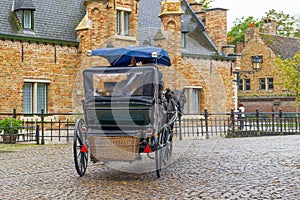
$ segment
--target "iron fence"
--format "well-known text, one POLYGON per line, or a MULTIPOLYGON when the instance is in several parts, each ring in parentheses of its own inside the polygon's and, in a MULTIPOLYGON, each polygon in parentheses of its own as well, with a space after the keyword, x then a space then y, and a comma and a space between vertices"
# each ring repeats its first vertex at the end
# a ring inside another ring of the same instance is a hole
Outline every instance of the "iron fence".
MULTIPOLYGON (((300 113, 290 112, 261 112, 257 111, 252 113, 250 112, 241 113, 232 111, 227 113, 208 113, 206 109, 204 113, 196 115, 184 115, 181 120, 176 121, 173 128, 174 137, 179 139, 188 138, 197 138, 208 139, 214 137, 239 137, 254 136, 275 135, 296 134, 300 134, 300 113), (245 118, 240 118, 241 114, 245 114, 245 118)), ((70 142, 72 141, 75 124, 77 119, 83 117, 83 113, 50 113, 44 114, 43 110, 39 113, 28 116, 15 111, 12 113, 0 113, 0 116, 21 119, 22 121, 22 125, 18 127, 18 132, 10 131, 7 135, 3 131, 4 127, 0 127, 0 142, 4 142, 4 137, 9 137, 9 143, 14 142, 33 142, 37 144, 45 144, 45 142, 70 142)), ((11 126, 10 129, 16 128, 11 126)))

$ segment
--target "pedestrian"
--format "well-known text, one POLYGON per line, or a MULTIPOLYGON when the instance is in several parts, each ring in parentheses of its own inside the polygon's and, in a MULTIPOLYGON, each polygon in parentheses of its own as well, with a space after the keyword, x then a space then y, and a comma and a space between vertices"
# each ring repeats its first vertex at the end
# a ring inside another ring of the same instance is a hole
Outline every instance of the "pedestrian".
POLYGON ((244 126, 245 114, 245 108, 243 104, 241 103, 239 103, 238 108, 239 113, 238 113, 239 129, 242 130, 244 126))

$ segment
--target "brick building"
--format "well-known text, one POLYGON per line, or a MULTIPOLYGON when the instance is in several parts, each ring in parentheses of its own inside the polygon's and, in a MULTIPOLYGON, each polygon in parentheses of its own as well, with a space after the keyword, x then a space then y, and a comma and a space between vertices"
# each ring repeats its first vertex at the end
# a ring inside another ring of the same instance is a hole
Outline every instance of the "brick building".
POLYGON ((286 37, 276 35, 276 21, 267 18, 264 22, 264 32, 260 33, 258 29, 251 23, 245 34, 245 42, 244 47, 237 61, 237 68, 239 66, 240 80, 238 96, 239 96, 238 100, 244 104, 246 111, 250 112, 254 112, 257 110, 267 112, 282 110, 287 112, 296 111, 296 107, 294 105, 295 97, 291 96, 287 90, 277 84, 278 78, 276 75, 276 69, 273 62, 280 55, 284 59, 293 57, 300 48, 300 38, 286 37))
POLYGON ((0 50, 1 54, 0 65, 0 81, 1 85, 0 92, 1 97, 0 112, 11 112, 15 107, 18 113, 30 114, 39 112, 41 108, 50 113, 60 113, 77 111, 81 110, 80 101, 83 97, 81 74, 82 70, 97 65, 108 65, 107 61, 101 58, 87 57, 87 51, 91 49, 135 45, 146 45, 161 46, 169 52, 173 65, 169 68, 163 68, 165 85, 173 89, 184 90, 188 101, 185 112, 194 114, 201 113, 206 109, 210 112, 228 112, 235 104, 232 68, 235 57, 231 56, 234 48, 226 45, 226 33, 227 25, 226 14, 227 10, 218 8, 203 11, 200 4, 193 1, 147 0, 142 1, 130 0, 110 0, 106 1, 94 0, 81 0, 61 1, 47 0, 43 1, 33 0, 1 0, 0 5, 0 50))

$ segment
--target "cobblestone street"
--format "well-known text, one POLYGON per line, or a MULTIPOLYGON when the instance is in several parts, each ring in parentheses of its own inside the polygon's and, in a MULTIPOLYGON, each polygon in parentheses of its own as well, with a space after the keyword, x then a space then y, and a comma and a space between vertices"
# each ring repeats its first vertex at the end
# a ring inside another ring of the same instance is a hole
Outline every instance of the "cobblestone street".
MULTIPOLYGON (((114 169, 113 165, 105 165, 101 163, 89 163, 85 176, 79 177, 76 172, 73 161, 72 145, 20 145, 16 147, 9 145, 2 145, 0 151, 0 175, 1 179, 0 194, 0 199, 294 199, 300 199, 300 135, 295 136, 284 136, 228 139, 220 138, 215 138, 207 140, 191 140, 175 141, 172 165, 164 170, 161 178, 157 180, 154 172, 130 173, 125 170, 121 171, 114 169)), ((142 161, 136 161, 140 164, 126 164, 118 165, 130 168, 137 168, 147 164, 142 161)))

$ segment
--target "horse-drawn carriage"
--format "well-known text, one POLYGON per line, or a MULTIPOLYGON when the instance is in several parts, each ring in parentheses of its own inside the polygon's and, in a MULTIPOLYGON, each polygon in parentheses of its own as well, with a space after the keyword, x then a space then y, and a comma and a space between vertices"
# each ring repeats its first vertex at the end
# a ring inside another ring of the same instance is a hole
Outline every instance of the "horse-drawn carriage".
POLYGON ((102 162, 121 161, 126 161, 131 162, 140 158, 141 154, 155 155, 153 157, 149 156, 155 160, 155 170, 158 178, 160 177, 162 168, 171 163, 173 143, 173 125, 178 116, 178 105, 172 95, 172 91, 168 90, 163 94, 163 88, 162 75, 156 64, 167 65, 171 64, 167 52, 160 48, 148 47, 130 47, 128 48, 114 48, 94 50, 90 52, 91 56, 102 56, 107 58, 111 65, 108 67, 95 67, 87 69, 83 71, 83 79, 85 96, 83 103, 84 119, 78 119, 75 126, 74 137, 74 160, 77 173, 81 176, 85 174, 89 158, 93 162, 104 161, 102 162), (139 66, 130 66, 130 63, 133 58, 138 62, 143 64, 139 66))

